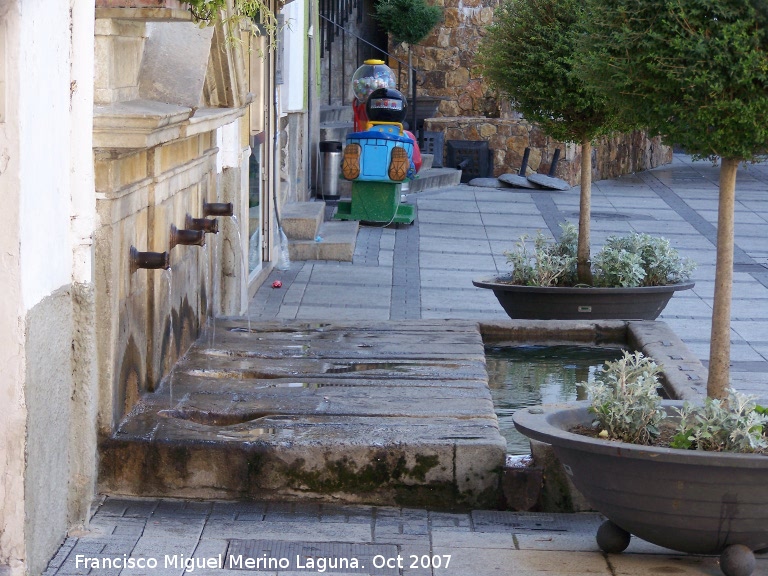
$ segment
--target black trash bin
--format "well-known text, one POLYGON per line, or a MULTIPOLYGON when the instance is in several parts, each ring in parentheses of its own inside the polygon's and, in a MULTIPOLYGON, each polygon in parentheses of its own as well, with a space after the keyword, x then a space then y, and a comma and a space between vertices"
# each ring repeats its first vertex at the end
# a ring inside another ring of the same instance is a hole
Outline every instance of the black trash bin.
POLYGON ((340 198, 339 193, 339 181, 341 169, 342 149, 342 143, 338 141, 324 141, 319 143, 320 155, 320 186, 319 195, 322 200, 337 200, 340 198))

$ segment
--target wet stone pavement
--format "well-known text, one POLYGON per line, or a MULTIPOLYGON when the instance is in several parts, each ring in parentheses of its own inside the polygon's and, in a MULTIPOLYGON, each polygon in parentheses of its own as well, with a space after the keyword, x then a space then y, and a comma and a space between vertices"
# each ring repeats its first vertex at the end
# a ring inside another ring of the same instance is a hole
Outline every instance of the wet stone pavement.
POLYGON ((111 438, 101 444, 100 489, 111 494, 205 498, 320 498, 381 504, 416 503, 438 507, 494 506, 507 446, 499 432, 487 382, 483 343, 477 324, 465 321, 341 322, 252 322, 241 320, 217 321, 214 345, 202 337, 175 368, 171 379, 154 394, 145 395, 111 438))

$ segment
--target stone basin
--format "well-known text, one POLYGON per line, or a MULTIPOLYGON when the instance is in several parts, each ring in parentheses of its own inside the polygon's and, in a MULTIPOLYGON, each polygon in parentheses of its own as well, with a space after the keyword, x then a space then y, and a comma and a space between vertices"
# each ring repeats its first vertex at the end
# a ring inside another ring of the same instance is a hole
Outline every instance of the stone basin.
POLYGON ((234 499, 309 499, 442 508, 496 508, 501 498, 507 444, 499 432, 488 385, 484 348, 488 342, 579 343, 614 342, 644 351, 666 365, 665 387, 672 398, 697 398, 704 393, 703 367, 662 322, 511 321, 485 325, 467 321, 414 321, 359 323, 254 322, 227 319, 217 321, 214 343, 202 336, 155 393, 146 394, 110 437, 101 439, 100 491, 111 494, 234 499))

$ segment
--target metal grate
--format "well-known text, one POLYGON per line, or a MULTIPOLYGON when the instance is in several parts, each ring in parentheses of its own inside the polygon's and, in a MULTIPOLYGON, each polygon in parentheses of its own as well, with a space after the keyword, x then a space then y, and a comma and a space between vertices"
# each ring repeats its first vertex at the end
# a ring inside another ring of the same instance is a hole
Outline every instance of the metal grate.
POLYGON ((461 182, 465 183, 475 178, 485 178, 493 176, 493 162, 490 149, 487 141, 475 141, 449 140, 447 143, 447 163, 448 167, 458 168, 462 170, 461 182))
POLYGON ((316 573, 320 572, 349 574, 355 573, 398 576, 399 572, 398 568, 374 568, 373 557, 378 556, 385 558, 397 558, 398 550, 396 545, 386 544, 367 544, 328 542, 289 542, 273 540, 231 540, 222 569, 229 570, 268 571, 273 573, 277 570, 316 573))

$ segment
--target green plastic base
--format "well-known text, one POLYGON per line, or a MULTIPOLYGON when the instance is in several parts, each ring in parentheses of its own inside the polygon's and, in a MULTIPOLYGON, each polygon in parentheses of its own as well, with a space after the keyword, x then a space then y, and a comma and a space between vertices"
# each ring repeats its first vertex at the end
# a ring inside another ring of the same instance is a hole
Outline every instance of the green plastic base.
POLYGON ((340 201, 333 219, 344 220, 353 220, 382 223, 404 223, 409 224, 413 222, 415 217, 415 206, 400 203, 401 185, 397 183, 358 181, 354 181, 352 185, 352 196, 351 201, 340 201))

